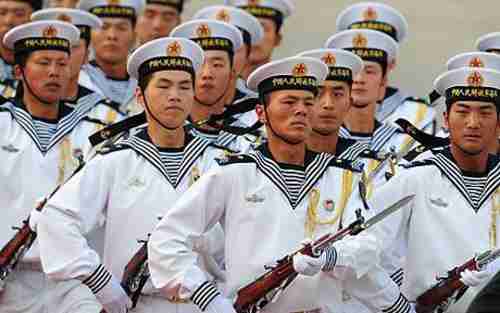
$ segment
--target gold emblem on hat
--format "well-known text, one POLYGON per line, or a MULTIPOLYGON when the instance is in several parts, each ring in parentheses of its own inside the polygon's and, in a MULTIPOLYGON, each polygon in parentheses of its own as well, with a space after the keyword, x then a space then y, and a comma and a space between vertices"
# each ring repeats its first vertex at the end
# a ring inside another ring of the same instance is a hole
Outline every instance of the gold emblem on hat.
POLYGON ((178 56, 180 55, 182 51, 182 47, 177 40, 173 42, 171 42, 167 47, 167 56, 178 56))
POLYGON ((373 8, 372 7, 368 7, 367 9, 363 11, 362 16, 365 21, 372 21, 377 19, 378 17, 377 11, 373 8))
POLYGON ((216 18, 216 19, 224 22, 229 23, 230 19, 230 17, 229 13, 226 9, 222 9, 217 13, 216 18))
POLYGON ((366 47, 368 43, 368 39, 361 33, 359 33, 355 35, 352 40, 352 43, 355 48, 364 48, 366 47))
POLYGON ((332 53, 328 52, 320 59, 327 65, 330 66, 334 66, 336 63, 336 59, 334 55, 332 53))
POLYGON ((63 14, 58 15, 56 19, 62 21, 70 23, 72 23, 72 19, 71 16, 68 15, 63 13, 63 14))
POLYGON ((475 67, 480 68, 484 67, 484 63, 482 61, 479 57, 475 57, 469 61, 469 66, 471 67, 475 67))
POLYGON ((248 6, 259 6, 260 4, 260 0, 248 0, 248 6))
POLYGON ((201 24, 197 27, 196 32, 197 37, 202 38, 211 37, 211 30, 209 26, 207 24, 203 23, 204 24, 201 24))
POLYGON ((467 78, 467 82, 469 86, 479 87, 483 85, 484 81, 484 79, 480 72, 473 71, 467 78))
POLYGON ((43 37, 51 38, 56 37, 58 32, 56 28, 52 25, 50 25, 43 29, 42 33, 43 37))
POLYGON ((117 6, 115 5, 120 5, 120 0, 107 0, 108 5, 112 5, 117 6))
POLYGON ((306 64, 302 63, 300 63, 295 65, 292 71, 292 75, 298 77, 304 76, 307 75, 308 71, 306 64))

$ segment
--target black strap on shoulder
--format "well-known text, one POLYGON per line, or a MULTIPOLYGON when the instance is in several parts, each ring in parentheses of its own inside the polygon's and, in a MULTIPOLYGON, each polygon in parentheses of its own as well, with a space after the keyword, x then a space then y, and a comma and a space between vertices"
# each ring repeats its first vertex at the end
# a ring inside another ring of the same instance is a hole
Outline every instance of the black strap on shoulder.
POLYGON ((450 143, 448 138, 444 138, 431 135, 424 132, 416 127, 410 122, 401 118, 395 121, 395 123, 402 128, 404 132, 410 136, 415 140, 425 146, 432 148, 446 146, 450 143))
POLYGON ((144 112, 137 114, 116 123, 110 125, 95 133, 88 138, 91 143, 93 147, 121 133, 142 125, 146 123, 146 116, 144 112))

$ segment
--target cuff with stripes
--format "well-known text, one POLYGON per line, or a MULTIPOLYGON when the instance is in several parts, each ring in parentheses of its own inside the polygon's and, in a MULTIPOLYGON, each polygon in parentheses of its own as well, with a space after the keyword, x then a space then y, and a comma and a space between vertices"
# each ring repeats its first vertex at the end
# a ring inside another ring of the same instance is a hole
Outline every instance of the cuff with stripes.
POLYGON ((399 269, 393 273, 390 277, 400 288, 403 282, 404 276, 404 274, 403 269, 399 269))
POLYGON ((206 281, 197 288, 191 296, 191 301, 199 307, 201 311, 205 311, 205 310, 212 300, 213 301, 218 295, 219 297, 220 293, 216 287, 212 282, 206 281))
POLYGON ((102 264, 97 267, 97 268, 91 275, 84 280, 83 279, 83 284, 87 285, 91 291, 95 294, 96 294, 111 280, 112 276, 112 275, 102 264))
POLYGON ((401 294, 400 294, 396 302, 388 308, 382 310, 383 313, 410 313, 411 311, 411 306, 409 301, 401 294))
POLYGON ((325 249, 323 253, 324 253, 326 257, 326 261, 324 267, 323 265, 322 271, 328 272, 333 270, 336 264, 337 258, 337 252, 335 248, 334 247, 330 247, 326 249, 325 249))

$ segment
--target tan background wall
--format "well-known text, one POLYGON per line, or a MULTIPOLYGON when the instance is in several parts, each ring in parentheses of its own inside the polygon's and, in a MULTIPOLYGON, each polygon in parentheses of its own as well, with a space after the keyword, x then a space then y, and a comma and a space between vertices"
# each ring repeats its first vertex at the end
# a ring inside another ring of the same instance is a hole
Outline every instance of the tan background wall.
MULTIPOLYGON (((396 8, 406 16, 409 26, 409 35, 400 48, 399 65, 392 77, 393 85, 399 86, 413 95, 423 96, 431 89, 434 78, 443 71, 446 60, 457 53, 470 51, 474 49, 474 43, 477 37, 487 32, 500 31, 500 2, 487 0, 422 0, 418 1, 402 0, 383 1, 396 8)), ((327 38, 335 32, 335 22, 337 14, 348 5, 361 1, 331 0, 294 0, 297 9, 294 15, 285 22, 283 45, 275 52, 275 58, 293 55, 303 50, 321 47, 327 38)), ((191 0, 186 9, 185 15, 188 19, 195 11, 203 6, 215 4, 222 4, 224 0, 191 0)))

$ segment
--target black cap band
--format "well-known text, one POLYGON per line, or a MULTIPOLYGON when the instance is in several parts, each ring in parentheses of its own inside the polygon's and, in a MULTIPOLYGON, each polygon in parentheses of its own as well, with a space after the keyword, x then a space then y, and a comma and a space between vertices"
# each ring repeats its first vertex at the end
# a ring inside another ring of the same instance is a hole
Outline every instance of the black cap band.
POLYGON ((378 21, 359 21, 361 22, 356 22, 350 25, 349 25, 348 29, 367 29, 379 31, 388 35, 394 39, 394 40, 398 41, 397 36, 397 30, 391 25, 387 23, 378 21))
POLYGON ((454 102, 460 101, 474 101, 489 102, 495 104, 496 107, 499 108, 500 102, 500 90, 495 88, 490 87, 460 86, 455 86, 447 89, 445 93, 446 99, 446 104, 448 109, 454 102))
POLYGON ((283 23, 284 19, 283 13, 273 8, 261 6, 241 6, 239 7, 245 10, 249 13, 258 18, 266 18, 271 19, 276 23, 277 27, 277 31, 279 31, 283 23))
POLYGON ((94 7, 89 11, 99 17, 104 18, 106 17, 125 18, 131 19, 135 21, 137 14, 135 8, 127 6, 108 5, 106 6, 98 6, 94 7))
POLYGON ((16 56, 21 54, 28 53, 39 50, 56 50, 65 52, 70 53, 71 46, 69 40, 63 38, 51 37, 53 38, 39 37, 32 37, 19 40, 14 43, 14 52, 16 56))
POLYGON ((304 76, 280 75, 267 78, 260 82, 258 86, 258 90, 260 95, 264 95, 268 93, 273 91, 284 90, 303 90, 310 91, 316 96, 318 92, 318 86, 317 79, 312 76, 304 76))
POLYGON ((178 56, 159 56, 146 61, 141 64, 138 70, 139 74, 139 82, 146 76, 155 72, 166 70, 176 70, 188 72, 194 80, 195 74, 194 68, 191 60, 187 58, 178 56))
POLYGON ((184 2, 183 0, 147 0, 146 3, 147 4, 155 4, 168 6, 172 7, 178 11, 180 13, 182 13, 183 12, 184 2))
POLYGON ((352 85, 353 79, 353 74, 351 68, 333 66, 329 68, 329 73, 326 79, 328 81, 342 81, 347 82, 352 85))
POLYGON ((380 49, 372 48, 358 48, 352 47, 354 48, 346 48, 345 50, 349 51, 357 55, 362 59, 365 61, 370 61, 378 63, 381 65, 384 71, 387 69, 388 63, 388 55, 386 51, 380 49))
POLYGON ((81 39, 85 39, 87 41, 87 45, 90 44, 91 34, 91 27, 87 25, 74 25, 79 29, 80 33, 80 37, 81 39))
POLYGON ((206 37, 202 38, 192 38, 192 40, 198 44, 203 50, 220 50, 230 52, 228 53, 234 54, 234 48, 231 40, 227 39, 228 38, 216 37, 206 37))

